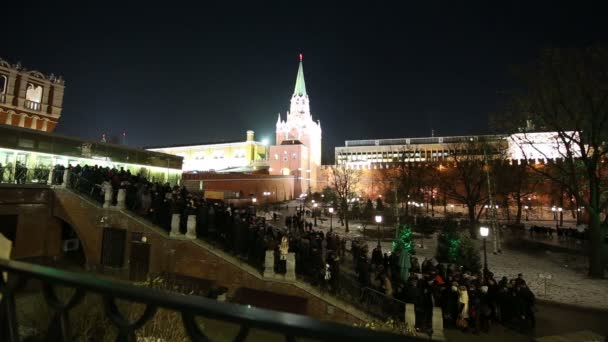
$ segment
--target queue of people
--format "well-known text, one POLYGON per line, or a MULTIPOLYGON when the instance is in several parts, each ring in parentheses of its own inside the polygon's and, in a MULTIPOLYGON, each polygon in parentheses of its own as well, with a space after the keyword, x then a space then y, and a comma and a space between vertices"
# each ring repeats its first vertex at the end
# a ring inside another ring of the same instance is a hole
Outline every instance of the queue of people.
MULTIPOLYGON (((275 213, 271 222, 257 216, 251 208, 237 208, 219 201, 212 202, 189 192, 186 188, 153 182, 123 169, 118 170, 93 166, 77 167, 71 169, 73 176, 70 180, 70 186, 87 193, 103 203, 103 183, 111 185, 114 190, 125 189, 127 208, 147 218, 167 231, 171 231, 171 218, 175 213, 181 216, 181 233, 186 232, 186 218, 193 214, 196 218, 197 237, 217 243, 238 257, 261 269, 264 265, 266 250, 272 250, 275 254, 275 272, 284 273, 287 251, 295 253, 296 274, 335 294, 342 285, 341 268, 347 256, 347 240, 334 233, 314 230, 309 214, 303 209, 279 222, 275 213)), ((473 274, 454 265, 447 267, 432 260, 426 260, 420 264, 413 256, 409 279, 403 281, 399 267, 399 253, 383 253, 379 245, 374 249, 369 259, 367 240, 356 239, 351 241, 352 268, 356 273, 360 288, 371 288, 382 292, 388 299, 393 298, 401 302, 414 303, 416 314, 416 328, 421 331, 430 330, 433 307, 442 307, 445 325, 475 332, 488 331, 493 323, 498 322, 524 330, 534 328, 534 296, 521 276, 511 280, 504 278, 497 282, 489 272, 485 277, 473 274)), ((386 310, 395 309, 389 305, 386 310)))

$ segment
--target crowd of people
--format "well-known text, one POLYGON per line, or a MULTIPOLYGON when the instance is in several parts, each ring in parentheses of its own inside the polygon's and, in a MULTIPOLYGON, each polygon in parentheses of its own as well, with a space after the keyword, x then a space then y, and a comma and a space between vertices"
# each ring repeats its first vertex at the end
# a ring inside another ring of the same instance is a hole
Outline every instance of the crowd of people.
POLYGON ((12 163, 8 163, 4 165, 0 162, 0 183, 5 182, 19 184, 25 184, 30 182, 35 183, 47 184, 49 176, 50 169, 43 167, 36 167, 32 169, 28 169, 26 165, 22 161, 17 161, 14 165, 14 169, 12 163))
POLYGON ((552 238, 555 234, 560 239, 567 239, 569 238, 577 240, 588 240, 588 234, 587 230, 583 226, 573 227, 561 227, 557 224, 555 228, 554 227, 550 227, 534 225, 529 228, 529 233, 531 237, 537 237, 544 236, 552 238))
MULTIPOLYGON (((104 168, 96 166, 75 166, 71 171, 70 186, 103 202, 103 182, 112 185, 114 204, 119 189, 126 189, 126 207, 144 216, 167 231, 171 231, 171 218, 175 213, 181 216, 180 231, 185 234, 188 215, 196 215, 197 237, 221 244, 227 250, 258 268, 263 270, 266 250, 272 250, 275 254, 275 272, 284 273, 286 250, 295 254, 295 271, 303 278, 333 293, 339 292, 345 278, 341 274, 341 267, 349 267, 345 260, 352 257, 352 269, 358 280, 360 289, 369 288, 382 292, 387 299, 385 310, 394 312, 395 317, 403 317, 402 307, 394 303, 414 303, 416 314, 416 328, 422 331, 430 329, 433 306, 442 307, 445 325, 475 332, 488 331, 492 323, 498 322, 524 329, 534 328, 534 296, 521 276, 516 279, 496 281, 490 272, 485 276, 475 275, 454 265, 446 266, 431 259, 419 263, 413 256, 409 279, 403 281, 399 264, 399 253, 383 253, 379 245, 369 254, 367 241, 360 239, 348 241, 334 233, 314 229, 310 211, 299 207, 295 215, 279 220, 275 213, 269 220, 256 215, 252 207, 238 208, 219 201, 210 201, 189 192, 186 188, 151 182, 141 176, 131 174, 128 170, 104 168)), ((63 170, 59 166, 56 170, 60 175, 63 170)), ((59 181, 61 177, 54 175, 53 179, 59 181)))

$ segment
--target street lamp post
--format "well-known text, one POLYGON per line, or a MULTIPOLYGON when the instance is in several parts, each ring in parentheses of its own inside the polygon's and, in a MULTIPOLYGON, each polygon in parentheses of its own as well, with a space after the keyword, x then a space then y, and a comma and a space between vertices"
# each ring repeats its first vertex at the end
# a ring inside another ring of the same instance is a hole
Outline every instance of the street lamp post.
POLYGON ((254 218, 257 214, 256 209, 257 198, 253 197, 252 200, 253 208, 253 212, 254 218))
POLYGON ((378 229, 377 227, 378 233, 378 246, 382 245, 381 244, 380 235, 380 226, 382 222, 383 217, 380 215, 376 215, 375 217, 375 221, 378 225, 378 229))
POLYGON ((488 271, 487 255, 486 244, 487 238, 489 234, 489 228, 485 227, 480 227, 480 235, 482 236, 483 240, 484 263, 483 274, 484 272, 484 277, 488 275, 489 269, 488 271))
POLYGON ((313 213, 312 213, 314 220, 314 226, 317 227, 317 216, 316 211, 318 203, 317 205, 317 203, 313 203, 313 213))
POLYGON ((553 212, 554 222, 555 220, 556 229, 558 226, 558 222, 557 211, 558 213, 557 207, 553 206, 552 208, 551 206, 551 211, 553 212))
POLYGON ((562 227, 563 225, 563 208, 561 207, 558 208, 559 216, 559 226, 562 227))
POLYGON ((333 216, 334 208, 332 207, 331 206, 328 210, 330 214, 330 233, 333 232, 333 216))
POLYGON ((525 220, 528 221, 529 221, 529 209, 530 209, 528 205, 527 204, 524 208, 525 210, 526 216, 525 220))

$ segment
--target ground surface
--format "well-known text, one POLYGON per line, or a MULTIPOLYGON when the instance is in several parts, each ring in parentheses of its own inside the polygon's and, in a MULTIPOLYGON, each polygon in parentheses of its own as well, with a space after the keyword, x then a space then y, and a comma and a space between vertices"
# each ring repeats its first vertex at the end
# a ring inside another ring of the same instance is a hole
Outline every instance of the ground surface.
MULTIPOLYGON (((499 326, 494 327, 490 335, 485 334, 475 335, 449 330, 446 335, 450 341, 483 341, 491 339, 493 341, 528 341, 534 336, 545 336, 583 330, 590 330, 608 336, 608 279, 591 279, 586 276, 587 258, 577 253, 551 252, 544 248, 527 249, 521 248, 515 243, 505 243, 501 254, 488 253, 488 266, 498 280, 502 275, 512 279, 521 273, 538 299, 537 326, 534 332, 524 334, 499 326), (551 279, 540 278, 539 274, 550 275, 551 279)), ((421 259, 434 257, 437 239, 433 236, 427 239, 417 238, 417 256, 421 259)), ((333 231, 349 238, 362 237, 362 224, 352 221, 348 234, 334 217, 332 221, 333 231)), ((316 229, 329 231, 330 221, 318 221, 316 229)), ((551 226, 551 221, 534 220, 525 223, 551 226)), ((391 241, 381 241, 383 251, 390 251, 391 241)), ((377 244, 377 240, 368 240, 370 254, 377 244)), ((294 202, 288 212, 283 210, 283 214, 293 214, 296 203, 294 202)), ((566 220, 564 226, 575 226, 575 221, 566 220)), ((554 236, 549 243, 564 244, 554 236)), ((505 232, 505 240, 515 241, 509 233, 505 232)), ((488 243, 488 251, 492 250, 488 243)))

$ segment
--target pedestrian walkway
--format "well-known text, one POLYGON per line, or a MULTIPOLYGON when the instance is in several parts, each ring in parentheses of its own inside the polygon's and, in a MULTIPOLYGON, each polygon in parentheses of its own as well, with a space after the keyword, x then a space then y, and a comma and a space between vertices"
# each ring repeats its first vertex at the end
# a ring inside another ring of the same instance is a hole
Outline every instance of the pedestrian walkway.
MULTIPOLYGON (((503 277, 516 278, 519 273, 523 274, 524 278, 531 289, 539 299, 560 303, 600 309, 608 309, 608 279, 591 279, 586 276, 587 266, 586 257, 573 255, 566 253, 549 252, 543 249, 538 249, 534 251, 526 251, 505 248, 502 254, 495 255, 489 252, 488 257, 489 268, 494 274, 496 279, 503 277)), ((421 260, 434 257, 437 243, 436 234, 426 239, 416 238, 416 256, 421 260)), ((333 231, 342 237, 346 237, 350 239, 362 238, 362 223, 355 221, 349 222, 349 233, 345 232, 345 228, 333 217, 333 231)), ((328 220, 322 222, 318 220, 316 230, 329 231, 330 221, 328 220)), ((384 253, 392 248, 392 241, 382 241, 381 246, 384 253)), ((369 239, 368 243, 370 256, 373 249, 379 242, 369 239)), ((291 204, 293 208, 291 214, 295 213, 295 204, 291 204)), ((370 230, 376 226, 368 226, 370 230)))

